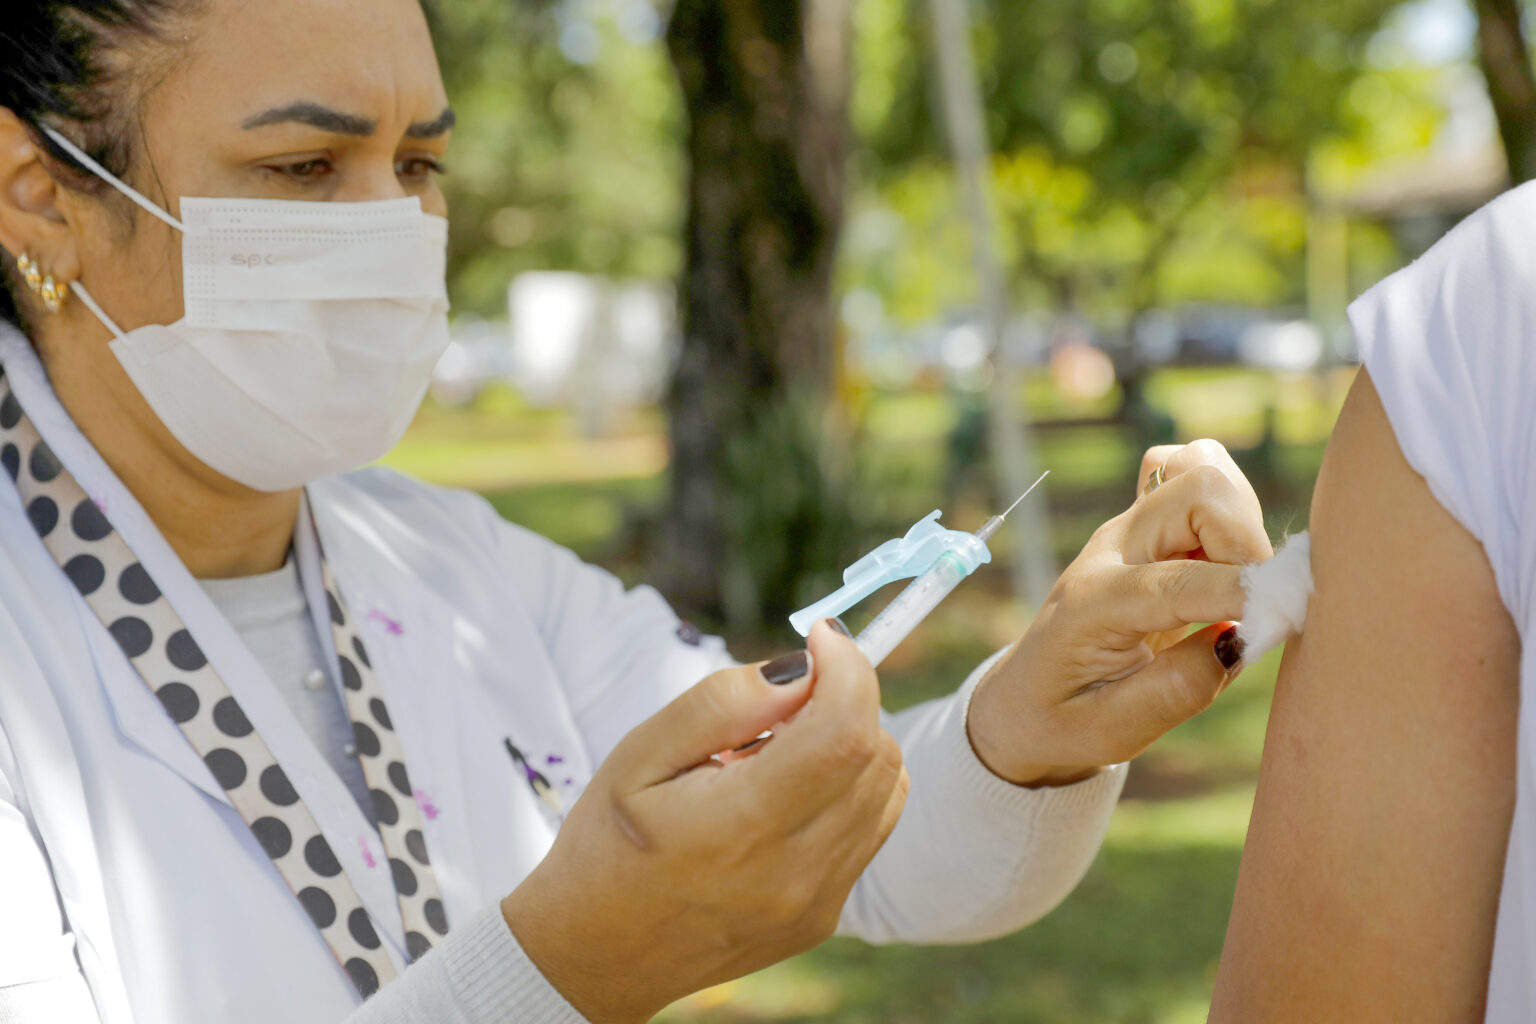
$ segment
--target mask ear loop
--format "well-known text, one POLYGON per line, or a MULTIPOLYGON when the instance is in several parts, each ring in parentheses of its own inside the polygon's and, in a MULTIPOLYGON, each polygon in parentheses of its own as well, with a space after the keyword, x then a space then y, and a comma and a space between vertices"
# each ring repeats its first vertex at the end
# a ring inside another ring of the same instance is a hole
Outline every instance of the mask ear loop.
POLYGON ((78 162, 147 212, 184 235, 187 229, 184 224, 123 182, 57 130, 42 125, 41 130, 78 162))
POLYGON ((118 339, 126 337, 125 333, 105 311, 83 285, 78 280, 70 283, 71 291, 92 314, 118 339))
MULTIPOLYGON (((44 124, 40 129, 75 160, 148 213, 181 233, 186 234, 186 228, 183 223, 119 179, 60 132, 44 124)), ((124 338, 125 334, 112 318, 106 313, 81 282, 73 281, 70 285, 71 290, 108 330, 118 339, 124 338)))

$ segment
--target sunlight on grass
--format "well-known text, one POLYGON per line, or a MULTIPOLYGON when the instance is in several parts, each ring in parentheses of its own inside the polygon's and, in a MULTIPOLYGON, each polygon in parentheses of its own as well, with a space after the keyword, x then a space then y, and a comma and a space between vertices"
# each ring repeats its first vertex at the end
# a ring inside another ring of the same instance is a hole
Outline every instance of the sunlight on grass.
POLYGON ((408 438, 382 461, 387 466, 446 486, 485 490, 536 484, 593 482, 650 477, 665 471, 668 449, 664 437, 653 435, 599 439, 552 438, 488 440, 429 436, 418 433, 408 438))
POLYGON ((1158 849, 1182 849, 1197 845, 1212 848, 1240 848, 1246 832, 1254 792, 1252 784, 1228 788, 1197 798, 1166 801, 1124 800, 1118 809, 1106 846, 1130 852, 1158 849))

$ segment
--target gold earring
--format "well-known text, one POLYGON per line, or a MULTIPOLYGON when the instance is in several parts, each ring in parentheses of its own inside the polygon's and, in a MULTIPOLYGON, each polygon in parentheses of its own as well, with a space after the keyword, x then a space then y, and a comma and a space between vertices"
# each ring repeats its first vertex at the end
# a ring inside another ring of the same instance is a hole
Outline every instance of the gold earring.
POLYGON ((62 311, 69 294, 67 286, 56 282, 52 276, 47 275, 39 293, 46 309, 52 314, 57 314, 62 311))
POLYGON ((17 265, 23 277, 23 281, 30 290, 39 296, 45 307, 51 313, 56 314, 62 311, 69 294, 67 285, 57 283, 52 275, 44 275, 36 262, 28 254, 23 254, 17 258, 17 265))
POLYGON ((35 293, 39 293, 43 282, 43 277, 36 263, 26 253, 18 257, 17 264, 27 287, 35 293))

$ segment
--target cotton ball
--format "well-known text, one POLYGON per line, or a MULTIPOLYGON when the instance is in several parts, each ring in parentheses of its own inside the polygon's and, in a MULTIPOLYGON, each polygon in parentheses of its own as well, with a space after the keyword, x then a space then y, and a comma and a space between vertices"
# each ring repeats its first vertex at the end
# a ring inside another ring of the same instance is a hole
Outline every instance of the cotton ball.
POLYGON ((1239 627, 1239 637, 1243 644, 1243 661, 1250 663, 1303 631, 1313 584, 1310 556, 1310 536, 1305 532, 1292 537, 1272 560, 1245 569, 1241 577, 1247 598, 1243 619, 1239 627))

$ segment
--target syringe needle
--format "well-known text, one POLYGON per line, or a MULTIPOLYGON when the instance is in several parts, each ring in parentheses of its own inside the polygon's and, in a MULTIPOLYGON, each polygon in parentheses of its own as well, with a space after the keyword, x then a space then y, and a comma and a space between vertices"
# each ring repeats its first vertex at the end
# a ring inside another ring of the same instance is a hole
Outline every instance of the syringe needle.
POLYGON ((1007 516, 1017 509, 1022 502, 1051 474, 1048 469, 1035 483, 1031 485, 1019 499, 1003 513, 988 520, 973 535, 984 542, 990 541, 1001 529, 1007 516))
MULTIPOLYGON (((873 665, 878 666, 886 656, 932 612, 937 606, 979 563, 967 563, 959 557, 954 549, 942 554, 885 608, 856 638, 856 643, 873 665)), ((1015 510, 1049 475, 1049 469, 1005 512, 988 520, 973 536, 984 544, 999 532, 1006 516, 1015 510)), ((987 561, 991 554, 983 548, 987 561)))
POLYGON ((1050 475, 1051 471, 1047 469, 1008 509, 996 518, 1004 520, 1023 503, 1024 500, 1050 475))

